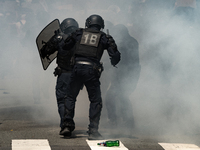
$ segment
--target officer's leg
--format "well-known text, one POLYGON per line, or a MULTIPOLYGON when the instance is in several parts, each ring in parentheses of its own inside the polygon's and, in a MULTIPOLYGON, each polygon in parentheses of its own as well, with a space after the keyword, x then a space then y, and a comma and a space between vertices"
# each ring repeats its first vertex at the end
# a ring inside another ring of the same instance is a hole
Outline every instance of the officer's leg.
POLYGON ((73 131, 75 128, 75 124, 73 119, 74 117, 75 106, 76 98, 79 92, 82 87, 82 83, 76 75, 76 74, 74 71, 71 76, 70 81, 67 92, 67 94, 64 99, 65 99, 65 109, 64 124, 63 122, 62 128, 66 128, 66 127, 71 131, 73 131))
POLYGON ((98 78, 96 78, 96 79, 85 83, 86 88, 89 96, 90 103, 89 116, 90 122, 89 126, 89 130, 93 130, 96 131, 98 130, 99 123, 102 107, 102 102, 100 86, 100 82, 98 78))
POLYGON ((99 132, 98 131, 100 118, 102 107, 102 101, 100 88, 100 84, 99 80, 94 80, 96 81, 92 81, 85 83, 85 84, 89 97, 90 102, 89 117, 90 123, 88 129, 89 129, 88 133, 89 135, 88 139, 91 140, 102 140, 103 138, 99 132))
POLYGON ((68 86, 71 73, 64 73, 60 74, 57 78, 56 91, 56 96, 57 100, 58 110, 60 117, 60 127, 62 127, 63 122, 64 118, 65 110, 64 102, 65 104, 64 97, 66 96, 67 90, 67 86, 68 86))

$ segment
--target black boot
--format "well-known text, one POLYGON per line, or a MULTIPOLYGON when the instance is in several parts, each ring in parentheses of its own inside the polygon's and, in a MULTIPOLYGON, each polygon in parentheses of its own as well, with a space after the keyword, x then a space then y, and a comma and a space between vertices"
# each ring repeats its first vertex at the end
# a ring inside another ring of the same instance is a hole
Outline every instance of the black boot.
POLYGON ((64 128, 62 128, 59 134, 65 136, 63 137, 67 136, 65 137, 70 137, 71 136, 71 132, 73 132, 69 129, 71 128, 66 127, 64 128))
POLYGON ((68 122, 64 122, 62 126, 61 130, 59 134, 65 136, 69 136, 70 137, 73 130, 74 132, 75 127, 75 123, 72 121, 68 122))

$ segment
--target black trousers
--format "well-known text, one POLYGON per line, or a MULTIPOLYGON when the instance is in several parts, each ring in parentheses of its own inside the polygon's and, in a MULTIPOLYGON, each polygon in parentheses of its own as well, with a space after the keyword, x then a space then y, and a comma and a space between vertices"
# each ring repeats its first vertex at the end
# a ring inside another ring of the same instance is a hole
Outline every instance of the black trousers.
POLYGON ((65 101, 64 99, 67 93, 67 87, 68 87, 71 74, 71 72, 66 72, 68 73, 64 73, 60 74, 57 78, 56 89, 56 94, 57 102, 58 110, 60 117, 60 126, 61 128, 63 123, 65 112, 65 101))
POLYGON ((94 69, 92 65, 78 64, 76 64, 72 72, 68 89, 69 93, 67 95, 65 99, 65 110, 66 108, 65 115, 65 123, 63 124, 69 124, 75 122, 73 121, 75 108, 76 97, 77 97, 79 92, 82 88, 83 85, 85 85, 88 95, 90 101, 89 118, 90 122, 89 126, 89 130, 94 130, 92 131, 98 130, 100 117, 102 108, 102 101, 101 94, 99 77, 94 69))

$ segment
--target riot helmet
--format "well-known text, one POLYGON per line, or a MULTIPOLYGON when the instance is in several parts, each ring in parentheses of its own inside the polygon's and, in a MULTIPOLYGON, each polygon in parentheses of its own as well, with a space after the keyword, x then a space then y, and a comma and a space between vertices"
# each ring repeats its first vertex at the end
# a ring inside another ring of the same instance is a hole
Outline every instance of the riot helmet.
POLYGON ((65 19, 64 19, 60 25, 61 31, 66 34, 70 33, 74 31, 79 28, 79 26, 76 20, 72 18, 67 18, 65 19))
POLYGON ((85 25, 87 28, 93 25, 96 25, 100 27, 101 30, 101 28, 104 29, 104 21, 101 16, 95 14, 90 16, 86 19, 85 25))

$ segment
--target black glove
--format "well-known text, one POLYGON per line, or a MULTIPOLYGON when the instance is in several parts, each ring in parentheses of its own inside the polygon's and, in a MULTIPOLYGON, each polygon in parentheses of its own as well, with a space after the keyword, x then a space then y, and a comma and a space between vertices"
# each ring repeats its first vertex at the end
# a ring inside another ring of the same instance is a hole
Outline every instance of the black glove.
POLYGON ((62 69, 60 67, 56 67, 54 73, 53 72, 54 76, 58 76, 57 75, 59 76, 62 72, 62 69))
POLYGON ((49 55, 55 52, 58 48, 58 46, 62 39, 62 34, 57 30, 56 29, 55 34, 46 44, 46 49, 45 49, 47 54, 49 54, 49 55))
POLYGON ((118 64, 121 59, 121 53, 119 53, 118 50, 115 54, 115 55, 112 56, 111 60, 111 64, 114 66, 118 64))
POLYGON ((49 41, 49 44, 52 46, 58 45, 58 44, 62 39, 62 34, 59 34, 59 33, 56 29, 55 34, 49 41))

